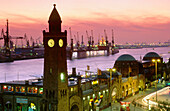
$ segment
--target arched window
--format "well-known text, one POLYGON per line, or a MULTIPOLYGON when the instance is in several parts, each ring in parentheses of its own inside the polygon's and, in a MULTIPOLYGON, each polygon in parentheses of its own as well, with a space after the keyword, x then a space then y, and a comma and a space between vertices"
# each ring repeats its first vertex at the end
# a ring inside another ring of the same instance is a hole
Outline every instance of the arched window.
POLYGON ((71 108, 71 111, 79 111, 79 109, 77 105, 73 105, 71 108))
POLYGON ((7 101, 5 105, 5 111, 12 111, 12 105, 10 101, 7 101))

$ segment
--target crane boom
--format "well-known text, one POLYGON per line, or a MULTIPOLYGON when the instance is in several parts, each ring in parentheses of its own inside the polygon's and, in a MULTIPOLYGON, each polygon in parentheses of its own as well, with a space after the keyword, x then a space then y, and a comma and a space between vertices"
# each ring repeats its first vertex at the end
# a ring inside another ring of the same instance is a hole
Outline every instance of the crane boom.
POLYGON ((106 30, 104 30, 106 42, 106 47, 108 44, 108 42, 107 37, 108 39, 107 35, 106 30))
POLYGON ((93 34, 93 30, 91 30, 92 40, 92 47, 94 45, 94 41, 93 34))
POLYGON ((112 28, 112 44, 114 47, 114 32, 112 28))
POLYGON ((89 48, 91 44, 90 36, 89 38, 88 32, 87 29, 86 32, 88 40, 89 48))
POLYGON ((71 27, 69 27, 70 33, 70 39, 72 39, 71 27))
POLYGON ((104 28, 105 39, 107 40, 107 36, 106 31, 104 28))
POLYGON ((2 28, 1 35, 0 39, 4 39, 4 32, 2 28))

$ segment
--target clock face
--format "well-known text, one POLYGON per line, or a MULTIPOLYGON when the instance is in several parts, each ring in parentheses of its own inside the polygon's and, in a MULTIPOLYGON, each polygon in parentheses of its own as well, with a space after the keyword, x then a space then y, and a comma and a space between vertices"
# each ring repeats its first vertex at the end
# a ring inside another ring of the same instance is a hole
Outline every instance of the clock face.
POLYGON ((48 45, 49 47, 53 47, 55 43, 53 39, 49 39, 48 41, 48 45))
POLYGON ((62 47, 63 45, 63 40, 61 39, 59 39, 59 46, 62 47))

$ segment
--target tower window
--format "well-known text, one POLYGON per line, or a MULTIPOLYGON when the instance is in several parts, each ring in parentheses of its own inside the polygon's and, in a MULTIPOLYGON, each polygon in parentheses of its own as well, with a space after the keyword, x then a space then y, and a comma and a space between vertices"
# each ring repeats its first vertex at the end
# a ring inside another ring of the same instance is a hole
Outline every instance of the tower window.
POLYGON ((50 68, 50 74, 52 74, 52 68, 50 68))
POLYGON ((64 73, 61 73, 60 76, 61 81, 64 82, 65 80, 65 78, 64 73))

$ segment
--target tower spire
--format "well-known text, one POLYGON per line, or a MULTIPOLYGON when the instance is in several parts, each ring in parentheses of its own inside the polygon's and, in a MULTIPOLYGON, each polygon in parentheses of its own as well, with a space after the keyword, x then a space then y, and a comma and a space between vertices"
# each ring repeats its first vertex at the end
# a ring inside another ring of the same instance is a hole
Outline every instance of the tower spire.
POLYGON ((62 24, 61 18, 56 8, 56 4, 53 5, 54 7, 50 15, 48 23, 49 23, 49 32, 55 33, 60 32, 61 32, 61 22, 62 24))

